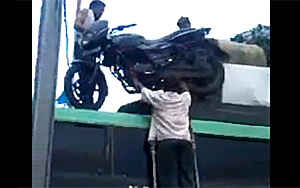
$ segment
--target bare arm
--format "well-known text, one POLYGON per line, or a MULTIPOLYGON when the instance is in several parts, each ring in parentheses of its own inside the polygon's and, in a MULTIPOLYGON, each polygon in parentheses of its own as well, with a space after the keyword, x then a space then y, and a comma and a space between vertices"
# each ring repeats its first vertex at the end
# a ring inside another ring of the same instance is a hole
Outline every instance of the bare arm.
POLYGON ((92 10, 88 9, 82 9, 84 10, 79 10, 76 16, 76 18, 74 24, 74 29, 75 29, 80 32, 86 32, 91 26, 94 22, 94 16, 92 10))
POLYGON ((132 78, 135 89, 139 92, 141 92, 141 90, 143 87, 143 86, 140 82, 136 76, 136 73, 133 71, 131 71, 132 78))
POLYGON ((81 0, 77 0, 77 4, 76 15, 77 16, 79 11, 80 11, 81 4, 81 0))

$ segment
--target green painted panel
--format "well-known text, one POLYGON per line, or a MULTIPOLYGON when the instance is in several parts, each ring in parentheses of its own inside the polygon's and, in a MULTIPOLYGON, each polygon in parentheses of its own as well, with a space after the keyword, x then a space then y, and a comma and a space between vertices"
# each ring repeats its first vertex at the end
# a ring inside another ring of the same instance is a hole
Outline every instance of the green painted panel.
POLYGON ((216 135, 226 136, 239 137, 253 138, 262 139, 270 139, 270 127, 260 126, 247 125, 239 124, 227 123, 223 122, 211 121, 196 120, 192 120, 193 129, 195 133, 209 134, 216 135))
POLYGON ((150 124, 150 116, 146 116, 133 114, 121 113, 116 113, 104 112, 89 110, 75 109, 77 110, 71 109, 64 109, 56 108, 55 119, 58 121, 63 121, 74 122, 90 124, 95 124, 103 126, 117 126, 122 127, 143 128, 148 128, 150 124))
MULTIPOLYGON (((133 128, 149 128, 150 122, 150 116, 133 114, 121 113, 115 113, 94 111, 90 110, 68 109, 56 108, 55 115, 55 119, 58 121, 74 122, 81 123, 92 124, 106 127, 111 126, 133 128)), ((270 139, 270 127, 257 126, 240 124, 229 123, 213 121, 196 120, 192 120, 193 129, 195 133, 200 133, 204 134, 225 136, 236 137, 263 139, 270 139)))

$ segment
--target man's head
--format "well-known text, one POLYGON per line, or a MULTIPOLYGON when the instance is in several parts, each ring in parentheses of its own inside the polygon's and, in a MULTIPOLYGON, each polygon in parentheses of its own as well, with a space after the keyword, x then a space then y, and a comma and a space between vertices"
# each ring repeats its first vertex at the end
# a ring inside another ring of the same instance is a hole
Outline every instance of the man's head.
POLYGON ((191 28, 191 24, 188 17, 182 17, 178 20, 177 25, 180 29, 182 29, 191 28))
POLYGON ((179 93, 179 94, 184 92, 189 90, 188 89, 188 88, 186 84, 181 80, 177 77, 175 76, 167 76, 169 77, 165 77, 161 79, 161 86, 164 91, 171 91, 179 93))
POLYGON ((90 3, 89 8, 90 9, 93 11, 94 15, 95 21, 99 20, 103 13, 106 5, 102 1, 98 0, 94 0, 90 3))

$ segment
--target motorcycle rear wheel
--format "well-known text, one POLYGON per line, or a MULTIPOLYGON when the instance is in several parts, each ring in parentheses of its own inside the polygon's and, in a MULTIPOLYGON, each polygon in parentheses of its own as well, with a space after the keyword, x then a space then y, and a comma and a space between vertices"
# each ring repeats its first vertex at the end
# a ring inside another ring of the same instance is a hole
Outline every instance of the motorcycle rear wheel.
POLYGON ((104 74, 100 71, 98 71, 92 83, 89 82, 92 76, 93 69, 82 64, 73 64, 68 70, 64 79, 64 89, 68 100, 73 107, 80 109, 87 109, 96 110, 100 109, 103 104, 108 93, 108 89, 106 81, 104 74))

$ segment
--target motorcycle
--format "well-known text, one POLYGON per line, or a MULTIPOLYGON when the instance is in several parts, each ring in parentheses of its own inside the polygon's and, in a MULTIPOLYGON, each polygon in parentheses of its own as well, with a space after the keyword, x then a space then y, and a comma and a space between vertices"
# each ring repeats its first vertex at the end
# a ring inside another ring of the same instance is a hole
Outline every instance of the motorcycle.
POLYGON ((204 37, 210 32, 210 28, 205 28, 197 29, 191 28, 178 30, 169 35, 157 40, 147 40, 143 36, 136 34, 116 34, 117 32, 136 25, 135 23, 130 25, 122 25, 112 29, 108 28, 107 25, 97 33, 82 35, 74 47, 74 60, 71 66, 67 72, 64 81, 64 89, 68 100, 73 107, 80 108, 98 110, 103 104, 108 93, 108 88, 101 66, 109 67, 111 72, 121 83, 123 87, 129 94, 138 93, 132 81, 133 76, 136 75, 144 86, 153 90, 158 90, 164 77, 172 75, 184 79, 187 83, 192 95, 193 99, 198 100, 206 98, 210 100, 221 100, 221 95, 222 85, 224 81, 224 69, 222 63, 229 56, 219 48, 213 40, 204 37))

